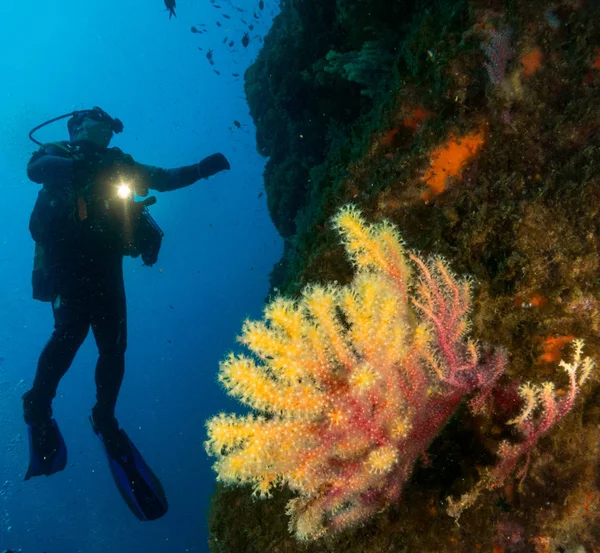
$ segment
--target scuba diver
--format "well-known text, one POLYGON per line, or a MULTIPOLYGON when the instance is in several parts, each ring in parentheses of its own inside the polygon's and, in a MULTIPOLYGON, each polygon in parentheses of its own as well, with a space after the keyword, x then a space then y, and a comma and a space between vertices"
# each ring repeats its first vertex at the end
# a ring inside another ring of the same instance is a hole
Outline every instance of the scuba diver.
POLYGON ((121 494, 134 514, 141 520, 152 520, 163 516, 168 508, 166 496, 158 479, 150 469, 115 417, 115 408, 124 373, 124 358, 127 342, 126 303, 122 264, 124 255, 140 256, 146 265, 153 265, 157 260, 163 233, 146 209, 156 201, 153 196, 141 202, 134 201, 134 193, 144 197, 150 189, 162 192, 177 190, 231 167, 223 154, 215 153, 193 165, 172 169, 165 169, 138 163, 119 149, 108 147, 114 133, 123 132, 123 124, 98 107, 61 115, 32 129, 28 136, 40 147, 32 156, 27 166, 28 179, 42 185, 31 216, 29 229, 36 244, 32 280, 34 299, 51 302, 54 319, 54 331, 41 353, 32 387, 23 396, 24 419, 28 427, 30 454, 30 462, 25 481, 34 476, 53 474, 64 469, 67 461, 67 449, 52 412, 52 404, 60 381, 72 363, 91 327, 99 352, 95 371, 96 399, 90 418, 92 428, 104 445, 113 477, 121 494), (43 144, 33 138, 33 133, 44 126, 66 117, 70 140, 43 144))

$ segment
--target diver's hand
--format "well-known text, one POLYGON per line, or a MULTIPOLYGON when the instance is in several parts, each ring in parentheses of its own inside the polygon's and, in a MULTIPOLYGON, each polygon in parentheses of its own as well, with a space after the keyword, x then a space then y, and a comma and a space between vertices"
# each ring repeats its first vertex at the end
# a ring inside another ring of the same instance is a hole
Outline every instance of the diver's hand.
POLYGON ((220 153, 215 153, 205 158, 197 164, 198 176, 199 179, 209 177, 221 171, 230 169, 230 165, 226 157, 220 153))

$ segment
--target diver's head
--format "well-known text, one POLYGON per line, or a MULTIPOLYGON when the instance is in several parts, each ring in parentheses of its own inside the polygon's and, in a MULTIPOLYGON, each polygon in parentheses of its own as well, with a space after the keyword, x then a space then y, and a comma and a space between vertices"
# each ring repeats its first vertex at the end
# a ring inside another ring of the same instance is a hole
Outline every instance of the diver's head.
POLYGON ((114 133, 119 133, 123 130, 123 126, 120 120, 111 118, 102 108, 95 107, 91 110, 85 110, 77 112, 70 118, 67 124, 71 142, 87 141, 105 149, 109 145, 114 133))
POLYGON ((108 147, 113 135, 112 131, 109 124, 105 122, 100 122, 88 117, 84 117, 70 134, 70 139, 72 142, 81 141, 86 141, 91 142, 102 148, 108 147))

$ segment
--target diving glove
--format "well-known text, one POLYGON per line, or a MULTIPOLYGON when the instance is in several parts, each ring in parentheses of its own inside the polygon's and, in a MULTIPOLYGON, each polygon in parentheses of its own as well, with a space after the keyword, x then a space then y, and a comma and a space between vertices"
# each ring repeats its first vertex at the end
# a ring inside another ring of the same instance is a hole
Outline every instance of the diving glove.
POLYGON ((197 164, 198 178, 200 179, 209 177, 221 171, 230 169, 230 165, 226 157, 220 153, 215 153, 205 158, 197 164))

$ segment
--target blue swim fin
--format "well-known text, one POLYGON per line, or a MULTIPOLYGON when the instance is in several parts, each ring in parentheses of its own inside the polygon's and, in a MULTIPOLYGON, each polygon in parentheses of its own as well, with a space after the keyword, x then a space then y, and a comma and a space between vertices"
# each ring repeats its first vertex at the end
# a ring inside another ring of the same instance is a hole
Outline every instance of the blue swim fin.
POLYGON ((111 472, 116 485, 120 493, 134 515, 141 521, 148 521, 157 519, 165 515, 168 509, 167 497, 159 480, 147 464, 124 430, 118 429, 118 435, 109 441, 100 432, 94 424, 93 419, 90 418, 94 431, 101 441, 106 452, 111 472))
POLYGON ((53 418, 44 424, 28 425, 28 430, 30 457, 29 467, 23 480, 28 480, 35 476, 45 475, 49 476, 64 469, 67 463, 67 450, 66 445, 55 420, 53 418))

